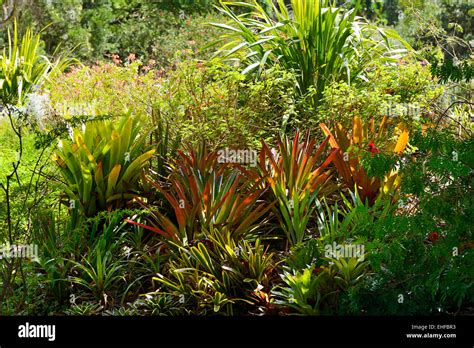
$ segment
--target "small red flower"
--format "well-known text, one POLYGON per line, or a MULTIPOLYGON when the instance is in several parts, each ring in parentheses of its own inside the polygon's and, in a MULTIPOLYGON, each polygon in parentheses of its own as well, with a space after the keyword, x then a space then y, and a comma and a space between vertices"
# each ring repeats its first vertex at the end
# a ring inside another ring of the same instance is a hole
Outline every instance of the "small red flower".
POLYGON ((313 272, 314 273, 320 273, 321 272, 321 268, 320 267, 316 267, 313 272))
POLYGON ((439 239, 439 235, 438 233, 434 231, 429 234, 428 238, 431 242, 435 242, 439 239))
POLYGON ((368 145, 368 149, 367 150, 372 153, 372 157, 375 154, 380 153, 380 151, 376 146, 374 142, 375 141, 371 141, 368 145))

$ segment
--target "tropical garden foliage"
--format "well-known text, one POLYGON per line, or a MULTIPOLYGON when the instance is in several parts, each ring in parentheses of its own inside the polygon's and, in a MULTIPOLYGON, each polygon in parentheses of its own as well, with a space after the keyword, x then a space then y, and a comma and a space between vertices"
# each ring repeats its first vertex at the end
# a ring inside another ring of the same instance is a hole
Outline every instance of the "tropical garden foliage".
POLYGON ((66 0, 61 2, 3 0, 0 68, 0 315, 384 315, 471 314, 474 303, 474 158, 472 5, 459 1, 331 1, 327 0, 165 1, 66 0))

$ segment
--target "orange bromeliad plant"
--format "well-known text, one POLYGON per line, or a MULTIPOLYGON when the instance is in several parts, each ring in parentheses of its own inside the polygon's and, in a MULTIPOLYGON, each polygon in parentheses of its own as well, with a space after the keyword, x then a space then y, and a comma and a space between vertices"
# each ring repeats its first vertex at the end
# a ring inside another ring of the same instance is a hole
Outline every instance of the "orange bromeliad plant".
POLYGON ((167 240, 171 240, 186 245, 196 242, 203 236, 203 232, 213 228, 227 228, 235 240, 255 234, 264 222, 266 213, 272 208, 274 204, 264 204, 261 198, 265 191, 255 174, 236 164, 220 163, 217 152, 208 152, 204 149, 201 153, 193 150, 187 153, 178 150, 178 158, 169 163, 172 174, 167 178, 167 186, 149 177, 149 182, 162 194, 164 199, 170 206, 170 214, 166 215, 156 207, 153 207, 140 200, 136 200, 149 212, 148 226, 131 220, 127 222, 158 233, 167 240))
POLYGON ((399 155, 403 152, 407 145, 409 137, 409 131, 401 124, 397 125, 394 136, 391 136, 387 127, 388 123, 388 119, 385 115, 377 128, 373 118, 364 124, 359 117, 355 116, 353 120, 353 126, 351 134, 345 130, 341 124, 337 123, 333 134, 324 123, 319 125, 325 134, 330 137, 329 142, 333 149, 339 149, 335 157, 334 162, 338 172, 347 187, 352 191, 356 190, 363 201, 368 200, 369 204, 373 205, 376 199, 380 196, 394 191, 398 188, 400 181, 400 177, 397 170, 393 169, 382 179, 369 176, 361 165, 361 151, 368 151, 373 155, 381 153, 391 153, 399 155))

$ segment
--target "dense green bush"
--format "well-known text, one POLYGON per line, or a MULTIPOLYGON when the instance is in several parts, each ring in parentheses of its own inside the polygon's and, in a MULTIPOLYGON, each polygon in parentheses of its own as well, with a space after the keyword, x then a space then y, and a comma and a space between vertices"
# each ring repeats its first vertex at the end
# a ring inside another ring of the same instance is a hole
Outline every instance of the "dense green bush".
POLYGON ((183 142, 195 145, 205 141, 212 148, 230 146, 253 147, 258 146, 260 136, 266 139, 274 136, 281 126, 282 120, 286 120, 296 112, 292 107, 295 102, 293 94, 294 79, 292 75, 277 69, 268 72, 261 81, 254 82, 230 67, 216 60, 207 62, 185 61, 176 65, 175 70, 157 70, 152 66, 135 61, 122 67, 114 64, 104 63, 90 67, 77 68, 57 79, 51 86, 51 103, 56 112, 68 117, 87 115, 119 115, 131 112, 148 117, 149 122, 161 121, 168 125, 173 134, 179 133, 183 142))
POLYGON ((474 153, 472 149, 472 137, 465 139, 456 139, 451 132, 428 129, 424 134, 420 131, 412 135, 412 145, 416 148, 415 152, 407 156, 401 170, 404 177, 401 188, 402 195, 398 204, 398 213, 386 216, 380 219, 361 233, 366 240, 369 260, 374 272, 367 280, 365 287, 360 296, 348 296, 345 301, 345 311, 356 313, 363 312, 373 314, 413 314, 417 313, 456 312, 466 303, 472 303, 474 296, 473 272, 469 265, 473 261, 472 244, 473 184, 474 153))
POLYGON ((394 60, 411 47, 394 30, 375 26, 356 16, 355 10, 343 7, 332 7, 329 0, 320 0, 308 2, 304 0, 291 0, 289 8, 282 0, 274 3, 271 9, 262 7, 257 1, 221 3, 221 10, 230 19, 227 24, 218 23, 213 24, 228 31, 221 36, 226 40, 219 51, 223 56, 240 61, 244 67, 244 72, 255 72, 259 76, 266 68, 278 65, 296 74, 297 90, 303 96, 309 94, 313 106, 318 105, 326 86, 333 81, 345 81, 350 82, 360 76, 367 64, 375 58, 385 62, 394 60), (249 12, 243 16, 235 12, 235 6, 247 8, 249 12))
POLYGON ((323 120, 331 123, 335 120, 348 126, 354 116, 367 120, 373 117, 378 120, 385 116, 404 122, 408 125, 420 124, 422 118, 428 118, 437 105, 441 105, 444 88, 437 83, 436 79, 431 76, 430 68, 426 62, 413 62, 403 60, 394 65, 386 66, 378 64, 369 69, 366 75, 367 80, 350 85, 344 82, 332 84, 324 91, 324 103, 316 112, 319 117, 316 121, 323 120))

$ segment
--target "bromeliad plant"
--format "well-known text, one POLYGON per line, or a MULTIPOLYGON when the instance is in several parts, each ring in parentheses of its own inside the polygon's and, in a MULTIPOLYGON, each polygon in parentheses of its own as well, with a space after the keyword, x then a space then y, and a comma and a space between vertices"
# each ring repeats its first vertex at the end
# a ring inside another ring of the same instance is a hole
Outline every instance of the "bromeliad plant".
POLYGON ((352 288, 357 287, 368 273, 367 269, 369 264, 368 261, 365 261, 361 258, 352 257, 350 258, 331 258, 330 265, 325 269, 328 273, 328 278, 333 280, 335 282, 335 286, 340 289, 346 291, 352 288))
POLYGON ((338 309, 338 301, 341 292, 355 291, 364 279, 367 274, 368 262, 355 258, 332 258, 323 260, 324 264, 319 267, 314 263, 309 264, 303 269, 292 269, 285 265, 281 276, 283 284, 275 286, 271 292, 273 303, 282 308, 287 308, 300 315, 319 315, 329 311, 331 313, 338 309))
POLYGON ((387 116, 383 117, 377 130, 374 118, 364 123, 359 117, 355 116, 353 120, 353 127, 351 133, 347 132, 340 123, 335 124, 334 135, 325 124, 320 124, 321 129, 329 138, 330 145, 337 151, 333 161, 339 174, 347 187, 353 192, 357 191, 360 197, 364 202, 368 200, 369 204, 373 205, 378 197, 387 194, 394 194, 400 183, 400 177, 395 169, 392 168, 383 178, 369 176, 361 164, 363 158, 369 153, 372 157, 381 153, 396 156, 400 156, 406 148, 409 138, 409 132, 400 122, 397 126, 392 134, 393 129, 389 129, 387 116))
POLYGON ((322 153, 329 141, 328 136, 315 151, 315 140, 309 138, 309 132, 301 142, 298 131, 292 141, 287 137, 279 138, 277 146, 278 150, 274 153, 263 141, 259 161, 259 169, 264 185, 270 188, 271 200, 276 200, 277 204, 273 210, 278 218, 282 229, 290 245, 301 243, 307 234, 307 226, 315 208, 316 198, 330 193, 335 188, 330 182, 330 172, 328 166, 337 154, 337 149, 331 149, 328 155, 322 153))
POLYGON ((361 74, 366 64, 376 58, 386 61, 391 61, 397 58, 404 49, 393 49, 390 40, 395 40, 408 49, 412 49, 394 30, 377 27, 356 16, 355 10, 346 10, 341 7, 337 7, 330 0, 291 0, 289 7, 284 0, 273 1, 269 8, 265 8, 255 0, 249 3, 233 1, 221 1, 221 6, 217 8, 230 19, 229 24, 211 23, 228 31, 222 36, 226 43, 219 49, 224 56, 236 59, 235 52, 242 52, 245 73, 256 70, 260 74, 264 68, 279 64, 289 71, 297 72, 298 89, 303 96, 313 88, 315 92, 314 102, 317 103, 321 98, 326 85, 333 80, 344 80, 349 82, 361 74), (243 15, 236 12, 231 7, 244 7, 243 15))
POLYGON ((286 307, 291 309, 302 315, 318 315, 320 312, 320 308, 323 295, 321 294, 320 287, 321 275, 314 275, 315 269, 314 264, 301 271, 293 271, 293 272, 285 270, 281 276, 284 283, 283 285, 275 287, 272 291, 272 295, 274 296, 274 303, 278 306, 286 307))
POLYGON ((370 206, 364 201, 362 201, 358 194, 350 192, 350 199, 341 193, 342 202, 335 203, 333 206, 329 205, 325 199, 318 200, 316 214, 319 233, 318 239, 320 243, 331 243, 335 241, 339 242, 349 239, 356 239, 369 235, 373 232, 373 227, 377 220, 386 218, 395 212, 397 206, 392 203, 390 199, 380 199, 370 206))
MULTIPOLYGON (((178 241, 183 245, 202 239, 202 231, 214 227, 227 227, 234 239, 255 237, 258 228, 262 226, 266 213, 272 208, 273 204, 263 204, 261 198, 265 190, 258 187, 260 183, 255 174, 238 166, 232 167, 227 163, 219 163, 217 152, 209 152, 205 149, 198 151, 190 151, 189 154, 179 151, 177 159, 173 160, 170 166, 171 174, 167 180, 168 184, 149 178, 150 183, 162 194, 166 202, 170 207, 171 218, 143 201, 138 200, 150 213, 150 222, 153 226, 138 224, 143 227, 156 232, 168 240, 178 241)), ((135 221, 129 219, 130 223, 137 225, 135 221)))
POLYGON ((241 304, 240 309, 248 305, 254 306, 267 303, 271 280, 275 277, 274 270, 273 254, 268 252, 258 239, 253 243, 244 240, 236 241, 228 229, 211 229, 205 232, 206 239, 192 246, 184 246, 172 243, 169 266, 167 274, 160 274, 154 279, 163 286, 159 293, 172 294, 178 298, 183 296, 186 303, 191 306, 195 306, 195 311, 202 313, 210 312, 230 314, 237 314, 234 304, 241 304))
POLYGON ((138 196, 139 181, 148 162, 156 150, 148 148, 145 144, 147 133, 140 134, 141 118, 124 116, 116 122, 109 120, 94 120, 86 123, 81 129, 77 128, 72 131, 73 144, 64 140, 60 141, 58 149, 53 156, 53 160, 58 166, 65 181, 63 188, 70 199, 69 205, 78 208, 87 216, 93 216, 99 211, 124 206, 126 201, 138 196))
MULTIPOLYGON (((116 288, 118 283, 125 281, 124 269, 124 265, 121 260, 114 259, 113 250, 104 249, 100 244, 101 240, 99 240, 90 253, 81 260, 81 262, 71 261, 74 265, 74 269, 80 276, 72 276, 68 279, 73 283, 88 291, 104 306, 109 306, 108 298, 111 292, 116 288)), ((113 299, 115 297, 109 297, 113 299)))

